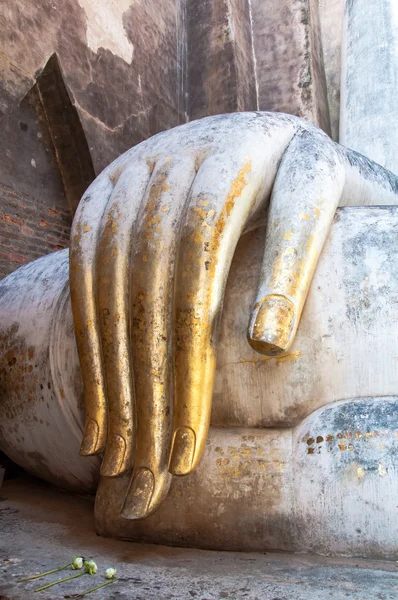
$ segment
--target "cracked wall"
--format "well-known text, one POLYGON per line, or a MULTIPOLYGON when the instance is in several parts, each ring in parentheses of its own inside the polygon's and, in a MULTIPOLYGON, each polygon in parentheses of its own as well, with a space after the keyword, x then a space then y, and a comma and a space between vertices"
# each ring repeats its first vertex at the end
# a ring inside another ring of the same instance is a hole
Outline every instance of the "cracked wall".
POLYGON ((71 220, 79 198, 96 175, 115 158, 132 146, 156 133, 185 121, 181 82, 182 18, 180 3, 174 0, 150 1, 128 0, 118 1, 66 0, 61 3, 50 0, 35 3, 28 0, 18 0, 3 5, 0 15, 0 108, 3 127, 0 142, 5 159, 0 168, 0 277, 39 256, 68 245, 71 220), (57 77, 44 77, 52 60, 58 63, 57 77))
POLYGON ((313 0, 283 0, 276 4, 270 0, 97 0, 65 0, 61 3, 51 0, 16 0, 0 8, 0 107, 3 130, 0 145, 6 158, 0 168, 0 189, 2 208, 0 219, 0 276, 4 276, 22 264, 50 251, 67 246, 71 219, 82 191, 101 170, 128 148, 157 133, 189 120, 213 114, 246 110, 272 110, 291 113, 311 120, 336 138, 338 134, 340 17, 342 0, 319 4, 313 0), (39 83, 52 61, 57 63, 57 75, 41 93, 39 83), (54 216, 49 210, 63 215, 49 230, 39 224, 54 216), (327 58, 326 76, 323 53, 327 58), (25 114, 29 104, 30 117, 25 114))

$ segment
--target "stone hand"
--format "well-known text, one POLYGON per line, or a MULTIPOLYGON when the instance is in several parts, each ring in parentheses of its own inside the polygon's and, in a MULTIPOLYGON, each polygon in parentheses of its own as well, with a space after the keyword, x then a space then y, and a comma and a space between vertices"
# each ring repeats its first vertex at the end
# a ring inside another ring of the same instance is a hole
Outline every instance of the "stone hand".
POLYGON ((85 455, 104 453, 101 474, 110 478, 134 469, 122 512, 126 518, 143 518, 155 510, 168 492, 171 475, 188 475, 200 461, 209 427, 216 358, 217 335, 225 285, 234 251, 240 236, 269 207, 263 265, 248 329, 248 341, 257 351, 273 357, 286 351, 292 343, 311 280, 343 189, 344 169, 338 147, 324 134, 301 119, 270 113, 242 113, 206 118, 157 135, 124 154, 97 177, 80 202, 73 224, 70 261, 70 285, 77 343, 85 389, 86 427, 81 452, 85 455))

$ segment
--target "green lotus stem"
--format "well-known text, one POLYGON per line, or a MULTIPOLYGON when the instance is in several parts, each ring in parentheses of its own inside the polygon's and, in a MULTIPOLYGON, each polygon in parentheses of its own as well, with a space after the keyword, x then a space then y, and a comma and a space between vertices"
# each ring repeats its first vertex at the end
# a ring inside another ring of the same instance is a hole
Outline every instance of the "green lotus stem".
POLYGON ((24 578, 18 580, 18 583, 21 582, 37 579, 56 572, 63 570, 72 565, 72 563, 69 563, 61 567, 54 569, 35 575, 24 578))
POLYGON ((77 597, 82 597, 101 588, 106 586, 117 581, 116 577, 115 579, 110 580, 86 591, 82 593, 77 597))
POLYGON ((37 592, 42 591, 58 584, 77 578, 82 576, 86 574, 86 571, 83 572, 73 576, 68 577, 58 581, 50 583, 35 590, 33 591, 37 592))

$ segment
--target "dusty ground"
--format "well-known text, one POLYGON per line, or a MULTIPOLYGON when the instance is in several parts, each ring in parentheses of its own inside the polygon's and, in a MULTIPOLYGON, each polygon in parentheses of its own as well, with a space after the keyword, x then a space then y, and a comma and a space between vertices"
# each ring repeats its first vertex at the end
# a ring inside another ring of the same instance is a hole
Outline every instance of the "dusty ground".
MULTIPOLYGON (((217 600, 222 599, 241 600, 398 600, 398 566, 390 562, 316 558, 300 555, 226 553, 137 544, 100 538, 94 532, 92 500, 85 498, 79 498, 59 491, 39 481, 20 478, 4 483, 0 490, 0 600, 20 600, 32 598, 38 582, 18 583, 18 578, 62 565, 77 554, 93 558, 98 564, 99 574, 91 578, 87 575, 34 596, 45 600, 69 598, 102 582, 105 568, 113 566, 118 569, 118 582, 86 597, 95 600, 217 600)), ((63 578, 59 573, 48 577, 43 581, 48 582, 63 578)))

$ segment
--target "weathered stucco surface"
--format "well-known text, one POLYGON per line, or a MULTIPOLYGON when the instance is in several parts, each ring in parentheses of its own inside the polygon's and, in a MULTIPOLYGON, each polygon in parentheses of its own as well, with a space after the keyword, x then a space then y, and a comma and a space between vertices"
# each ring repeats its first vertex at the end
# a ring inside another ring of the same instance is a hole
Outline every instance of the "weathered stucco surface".
POLYGON ((192 119, 219 113, 258 109, 282 111, 304 117, 338 137, 339 56, 340 40, 339 15, 341 0, 318 4, 313 0, 274 2, 270 0, 237 0, 229 1, 166 0, 162 2, 135 0, 112 1, 66 0, 60 4, 49 0, 39 3, 17 0, 12 3, 4 3, 0 10, 0 106, 4 124, 0 146, 6 158, 0 169, 0 181, 3 210, 0 216, 0 277, 42 254, 67 246, 71 217, 83 192, 98 173, 125 150, 156 133, 192 119), (59 220, 52 212, 48 230, 39 225, 49 217, 49 210, 58 212, 59 220), (27 101, 31 107, 33 122, 26 113, 27 101))
MULTIPOLYGON (((394 271, 396 208, 351 208, 363 204, 397 204, 397 179, 358 154, 338 150, 323 153, 322 135, 288 117, 280 117, 278 145, 269 144, 264 180, 253 178, 253 190, 267 189, 267 201, 280 158, 295 133, 303 133, 302 149, 309 151, 293 164, 308 172, 322 156, 322 178, 332 171, 332 186, 325 186, 324 197, 344 188, 342 203, 352 207, 338 212, 306 304, 298 336, 291 350, 276 359, 259 358, 246 342, 246 328, 263 249, 264 231, 254 227, 243 238, 234 258, 225 303, 210 435, 203 461, 193 475, 173 481, 169 497, 159 511, 143 522, 126 521, 119 516, 130 476, 102 480, 97 501, 97 528, 101 534, 207 547, 253 550, 273 549, 391 557, 397 552, 396 503, 396 341, 393 332, 398 295, 394 271)), ((114 157, 155 133, 199 116, 252 109, 272 109, 300 115, 338 136, 340 24, 342 2, 234 0, 203 3, 166 0, 162 4, 133 0, 116 3, 68 0, 61 7, 50 1, 37 5, 18 0, 1 15, 3 53, 0 58, 4 85, 0 91, 4 125, 0 146, 6 154, 0 172, 3 202, 0 260, 3 273, 39 254, 66 246, 72 214, 85 187, 114 157)), ((77 456, 83 425, 82 388, 69 303, 67 251, 31 264, 4 281, 1 287, 2 331, 0 342, 2 387, 0 442, 10 457, 41 477, 78 491, 94 490, 100 461, 77 456)), ((397 172, 394 143, 397 23, 395 4, 380 0, 365 11, 361 0, 348 1, 343 42, 343 102, 340 126, 344 141, 397 172)), ((94 253, 94 236, 107 196, 134 150, 107 171, 113 175, 92 207, 86 238, 94 253)), ((297 190, 297 180, 288 173, 275 190, 297 190)), ((224 158, 234 145, 225 134, 224 158)), ((205 129, 201 142, 206 151, 210 133, 205 129)), ((155 140, 152 146, 161 154, 165 148, 155 140)), ((206 191, 222 189, 220 179, 206 191)))
POLYGON ((253 20, 253 39, 258 87, 258 101, 260 110, 272 110, 294 114, 310 120, 330 134, 329 112, 321 42, 321 34, 318 2, 312 0, 269 2, 258 0, 251 0, 253 20))
POLYGON ((127 35, 123 20, 124 15, 133 3, 133 0, 79 0, 79 4, 85 11, 87 18, 87 44, 92 51, 97 53, 100 48, 108 49, 115 55, 124 59, 127 63, 131 63, 133 57, 134 45, 127 35))
POLYGON ((92 458, 87 460, 79 456, 82 431, 81 420, 84 414, 82 402, 82 386, 79 365, 76 361, 76 345, 70 305, 68 278, 68 249, 28 264, 24 267, 33 285, 25 286, 18 269, 4 280, 1 290, 1 304, 8 307, 2 315, 3 332, 0 341, 1 402, 0 435, 0 446, 17 464, 32 463, 36 475, 76 492, 95 491, 98 480, 99 458, 92 458), (69 398, 75 398, 76 402, 73 408, 69 403, 69 398), (17 314, 25 314, 23 322, 17 318, 17 314), (2 444, 5 438, 9 440, 9 444, 2 444))
MULTIPOLYGON (((91 188, 82 206, 100 222, 99 204, 107 201, 106 176, 112 178, 139 157, 170 155, 177 140, 179 150, 194 140, 208 151, 210 140, 232 149, 226 133, 242 126, 260 157, 261 143, 268 139, 270 156, 279 156, 282 133, 288 141, 296 129, 309 135, 317 157, 322 156, 322 178, 330 165, 338 182, 341 165, 345 172, 340 204, 352 205, 339 209, 309 293, 296 341, 286 354, 267 361, 249 348, 246 333, 261 262, 265 233, 257 228, 243 236, 232 263, 224 308, 211 430, 204 457, 192 475, 173 479, 170 494, 159 510, 141 522, 119 517, 131 474, 115 478, 103 477, 97 497, 97 529, 103 535, 214 548, 253 550, 275 549, 391 557, 396 551, 395 457, 397 440, 394 420, 397 386, 396 337, 389 334, 396 320, 397 281, 394 275, 396 212, 397 178, 364 158, 334 145, 326 136, 302 120, 271 114, 241 114, 219 117, 190 124, 147 141, 118 159, 91 188), (259 124, 265 138, 249 137, 259 124), (221 140, 216 137, 217 125, 226 128, 221 140), (354 206, 366 203, 386 206, 354 206)), ((99 463, 93 460, 88 468, 76 451, 83 426, 80 374, 69 306, 67 251, 38 260, 6 278, 1 284, 2 364, 1 445, 9 455, 34 473, 72 489, 89 489, 94 485, 99 463), (47 462, 42 460, 47 446, 53 447, 47 462)), ((296 164, 303 159, 308 168, 314 165, 304 144, 302 154, 296 153, 296 164)), ((313 178, 312 170, 306 187, 298 187, 305 203, 313 178)), ((287 175, 275 188, 291 183, 287 175)), ((86 230, 89 240, 97 224, 86 230)), ((323 197, 330 203, 329 190, 324 189, 323 197)))
POLYGON ((86 2, 80 4, 77 0, 68 0, 60 6, 48 0, 39 4, 19 0, 3 7, 1 41, 5 54, 2 63, 4 83, 1 100, 3 113, 14 108, 33 85, 37 76, 53 53, 57 53, 66 84, 76 106, 87 138, 96 173, 129 147, 162 129, 177 125, 182 117, 177 114, 176 94, 180 93, 176 85, 177 53, 176 41, 178 18, 177 5, 174 0, 167 0, 161 4, 153 2, 96 3, 86 2), (135 48, 134 57, 126 60, 126 42, 135 48))
POLYGON ((97 174, 115 158, 133 145, 160 131, 174 126, 185 120, 181 83, 182 19, 179 1, 167 0, 161 3, 148 1, 100 2, 69 0, 61 3, 48 0, 39 3, 19 0, 11 3, 3 3, 0 12, 0 106, 3 124, 0 147, 5 158, 0 169, 0 191, 2 202, 0 217, 0 277, 32 259, 68 244, 71 217, 82 194, 97 174))

